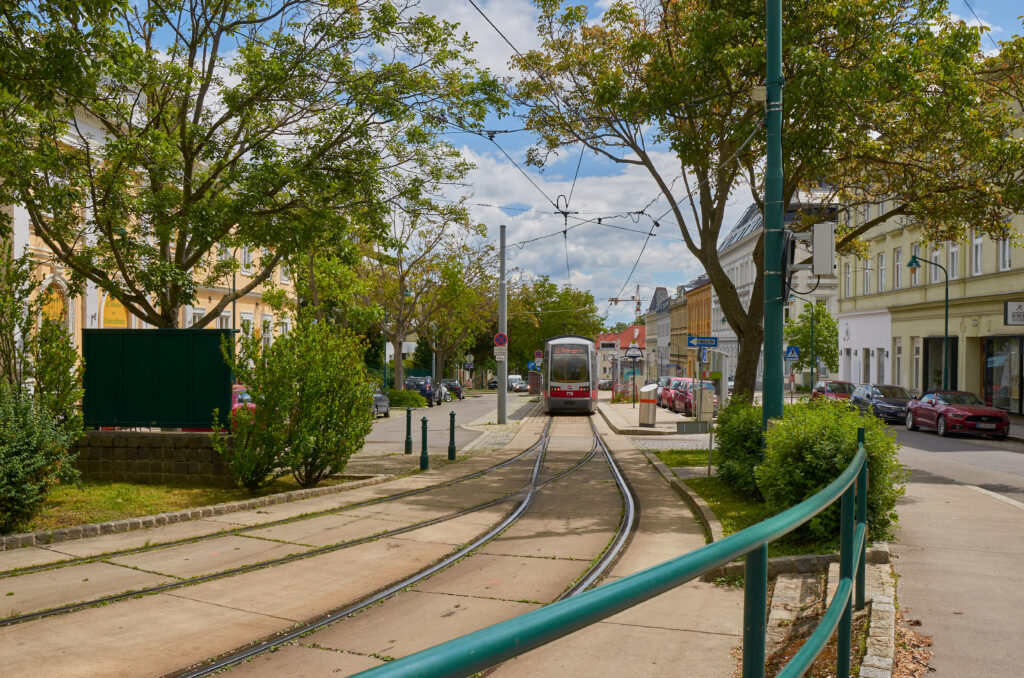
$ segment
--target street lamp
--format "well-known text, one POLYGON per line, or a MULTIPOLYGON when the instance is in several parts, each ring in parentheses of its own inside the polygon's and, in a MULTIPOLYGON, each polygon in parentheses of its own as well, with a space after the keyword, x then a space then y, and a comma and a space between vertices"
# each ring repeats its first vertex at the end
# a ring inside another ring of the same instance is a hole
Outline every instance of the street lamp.
POLYGON ((906 266, 915 274, 919 268, 921 263, 932 265, 942 270, 945 277, 945 297, 944 316, 945 320, 944 331, 944 339, 943 386, 943 390, 949 390, 949 369, 950 357, 948 324, 949 326, 949 278, 947 269, 939 263, 925 259, 920 259, 915 255, 912 255, 906 266))

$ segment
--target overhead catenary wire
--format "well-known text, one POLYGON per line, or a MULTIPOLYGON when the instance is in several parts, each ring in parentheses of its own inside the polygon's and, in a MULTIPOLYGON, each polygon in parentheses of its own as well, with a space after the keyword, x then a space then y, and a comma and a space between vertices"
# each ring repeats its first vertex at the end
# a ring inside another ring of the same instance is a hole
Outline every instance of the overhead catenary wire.
POLYGON ((986 34, 998 52, 1000 47, 991 35, 990 31, 984 30, 986 22, 982 21, 968 0, 963 0, 964 4, 979 23, 979 29, 986 34))

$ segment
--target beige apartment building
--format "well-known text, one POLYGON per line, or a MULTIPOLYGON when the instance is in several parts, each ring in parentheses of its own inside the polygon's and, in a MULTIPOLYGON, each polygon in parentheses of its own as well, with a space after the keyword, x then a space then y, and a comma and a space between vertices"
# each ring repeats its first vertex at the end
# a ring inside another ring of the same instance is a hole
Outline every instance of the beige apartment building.
MULTIPOLYGON (((838 259, 840 378, 857 383, 872 381, 898 384, 918 392, 943 388, 946 274, 935 263, 948 270, 949 388, 974 392, 988 404, 1016 413, 1023 413, 1021 393, 1024 340, 1024 250, 1013 247, 1012 243, 969 232, 966 241, 935 244, 923 243, 920 227, 901 218, 893 218, 864 234, 869 246, 867 259, 846 256, 838 259), (913 256, 925 262, 915 272, 906 266, 913 256)), ((1017 215, 1010 223, 1018 234, 1024 232, 1024 217, 1017 215)), ((871 207, 864 216, 872 219, 871 209, 885 209, 882 205, 871 207)))

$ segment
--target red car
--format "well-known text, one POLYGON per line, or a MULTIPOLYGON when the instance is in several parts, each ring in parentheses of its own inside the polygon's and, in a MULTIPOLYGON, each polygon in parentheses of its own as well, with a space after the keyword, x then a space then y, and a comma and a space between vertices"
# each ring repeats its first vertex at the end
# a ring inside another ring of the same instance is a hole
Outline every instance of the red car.
POLYGON ((717 412, 717 396, 712 382, 708 381, 699 382, 694 379, 687 379, 683 389, 680 391, 675 392, 674 401, 672 405, 673 411, 681 412, 687 416, 693 416, 694 414, 698 397, 703 398, 713 398, 713 411, 717 412), (703 388, 703 394, 698 394, 698 388, 703 388))
POLYGON ((1007 438, 1010 424, 1008 414, 1003 410, 987 406, 974 393, 958 391, 937 391, 926 394, 919 399, 912 400, 908 403, 905 424, 907 429, 912 431, 920 427, 934 428, 940 437, 952 432, 988 435, 1001 440, 1007 438))
POLYGON ((658 405, 672 410, 675 393, 683 388, 685 383, 689 379, 682 377, 675 377, 670 379, 668 384, 662 388, 659 398, 658 405))
POLYGON ((851 395, 855 389, 855 385, 847 381, 823 380, 818 382, 811 394, 811 400, 825 398, 829 400, 846 401, 850 399, 851 395))

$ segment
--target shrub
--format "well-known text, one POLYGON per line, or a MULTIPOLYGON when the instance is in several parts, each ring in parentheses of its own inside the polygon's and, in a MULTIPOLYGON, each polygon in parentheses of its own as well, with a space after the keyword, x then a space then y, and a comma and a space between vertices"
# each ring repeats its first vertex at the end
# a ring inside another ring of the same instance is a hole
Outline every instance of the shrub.
POLYGON ((392 408, 419 407, 427 407, 427 400, 415 390, 404 390, 388 389, 386 393, 389 399, 392 408))
POLYGON ((362 360, 363 348, 356 336, 341 326, 301 316, 291 333, 265 348, 258 337, 247 335, 242 337, 237 358, 225 347, 225 356, 240 382, 246 385, 252 400, 253 408, 239 408, 234 415, 235 445, 233 449, 216 433, 214 443, 242 485, 253 490, 289 471, 302 487, 313 487, 328 475, 343 471, 351 455, 360 449, 372 425, 371 390, 362 360))
MULTIPOLYGON (((867 501, 870 539, 874 540, 891 538, 897 519, 895 503, 904 493, 907 474, 898 461, 895 433, 874 416, 862 417, 853 409, 841 403, 816 401, 788 406, 782 421, 766 434, 766 449, 763 463, 756 470, 758 485, 770 510, 774 513, 788 508, 820 491, 831 482, 847 467, 857 451, 857 428, 863 426, 866 430, 866 447, 868 455, 869 487, 867 501)), ((839 501, 805 524, 801 531, 816 538, 834 537, 839 529, 839 501)))
POLYGON ((755 470, 761 462, 763 442, 762 427, 762 409, 742 400, 733 400, 719 414, 716 427, 717 449, 713 455, 718 467, 717 476, 728 486, 751 498, 760 499, 761 493, 758 487, 755 470))
POLYGON ((59 482, 77 479, 73 455, 69 452, 72 442, 70 435, 52 416, 50 412, 27 392, 18 392, 0 380, 0 533, 10 533, 23 526, 40 510, 51 488, 59 482))

